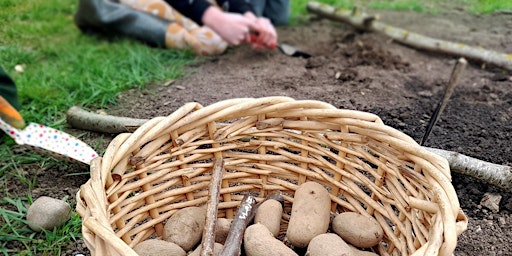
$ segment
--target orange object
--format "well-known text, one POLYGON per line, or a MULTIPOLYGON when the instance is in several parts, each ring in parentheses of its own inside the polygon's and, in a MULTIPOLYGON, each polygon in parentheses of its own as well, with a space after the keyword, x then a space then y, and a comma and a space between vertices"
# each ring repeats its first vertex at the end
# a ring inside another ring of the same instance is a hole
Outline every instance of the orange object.
MULTIPOLYGON (((250 36, 250 41, 253 43, 258 41, 258 36, 259 36, 257 32, 252 33, 251 31, 250 36)), ((275 49, 277 46, 277 44, 273 44, 271 45, 267 45, 265 46, 269 49, 275 49)))
MULTIPOLYGON (((298 50, 294 47, 286 44, 273 44, 271 45, 267 45, 265 46, 269 49, 273 49, 277 48, 284 54, 288 56, 295 57, 310 58, 312 55, 308 53, 298 50)), ((250 42, 253 43, 258 41, 258 39, 259 33, 255 31, 251 31, 250 34, 250 42)))
POLYGON ((15 108, 6 100, 1 96, 0 97, 0 118, 10 124, 14 127, 18 129, 22 129, 26 126, 25 122, 23 118, 15 108))

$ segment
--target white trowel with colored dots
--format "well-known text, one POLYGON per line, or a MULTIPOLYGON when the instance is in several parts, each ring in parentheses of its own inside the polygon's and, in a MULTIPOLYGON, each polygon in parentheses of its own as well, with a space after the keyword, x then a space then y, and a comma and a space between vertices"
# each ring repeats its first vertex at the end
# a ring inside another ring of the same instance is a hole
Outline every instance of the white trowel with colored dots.
POLYGON ((18 129, 12 126, 0 118, 0 128, 16 142, 16 144, 29 146, 32 150, 52 155, 58 158, 64 158, 68 160, 76 160, 86 164, 90 164, 91 160, 97 157, 99 154, 84 142, 69 134, 40 124, 30 123, 23 129, 18 129))

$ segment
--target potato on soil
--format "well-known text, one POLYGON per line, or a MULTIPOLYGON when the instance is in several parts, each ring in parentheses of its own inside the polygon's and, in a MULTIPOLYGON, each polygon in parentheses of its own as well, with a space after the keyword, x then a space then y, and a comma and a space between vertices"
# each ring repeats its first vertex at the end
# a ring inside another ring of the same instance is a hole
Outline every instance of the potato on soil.
POLYGON ((279 234, 282 215, 283 209, 282 205, 279 201, 272 199, 268 199, 261 204, 258 208, 256 212, 254 222, 256 223, 260 223, 267 227, 274 237, 277 237, 279 234))
POLYGON ((167 221, 164 227, 163 239, 166 241, 172 242, 180 246, 183 250, 188 251, 192 249, 201 239, 203 230, 205 225, 206 212, 206 208, 202 207, 188 207, 179 210, 172 215, 167 221))
POLYGON ((326 234, 321 234, 313 238, 310 242, 307 248, 307 252, 306 252, 305 256, 356 256, 352 248, 340 237, 336 234, 330 233, 324 233, 326 234))
POLYGON ((299 256, 292 249, 288 247, 282 242, 274 237, 267 227, 261 224, 257 223, 252 225, 247 228, 244 234, 244 249, 247 256, 268 256, 270 255, 275 256, 299 256))
POLYGON ((345 241, 357 247, 364 248, 369 248, 375 246, 382 240, 384 233, 383 229, 375 219, 353 212, 345 212, 337 215, 332 222, 332 229, 337 234, 345 241))
POLYGON ((286 239, 293 245, 300 248, 305 248, 314 237, 320 234, 326 233, 329 226, 330 218, 330 204, 331 202, 328 191, 321 184, 314 182, 306 182, 299 187, 296 191, 294 197, 291 214, 286 234, 286 239))
POLYGON ((225 218, 218 218, 215 227, 215 242, 223 244, 225 243, 227 237, 231 226, 232 220, 225 218))
POLYGON ((186 252, 179 246, 173 243, 157 239, 150 239, 142 242, 138 244, 134 247, 134 251, 140 256, 185 256, 186 252))
MULTIPOLYGON (((213 252, 213 256, 216 256, 220 255, 223 249, 223 244, 217 243, 214 244, 213 252)), ((193 252, 188 255, 189 256, 200 256, 201 251, 202 247, 201 243, 193 252)))

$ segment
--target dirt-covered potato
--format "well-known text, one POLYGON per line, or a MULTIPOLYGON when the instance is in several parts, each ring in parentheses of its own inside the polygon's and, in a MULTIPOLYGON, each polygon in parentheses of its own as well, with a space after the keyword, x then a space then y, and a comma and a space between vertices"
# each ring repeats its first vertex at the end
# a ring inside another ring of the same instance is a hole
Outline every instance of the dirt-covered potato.
POLYGON ((296 191, 294 197, 291 214, 286 234, 286 239, 293 245, 300 248, 305 248, 314 237, 320 234, 326 233, 329 226, 330 218, 330 204, 331 202, 328 191, 321 184, 314 182, 306 182, 299 187, 296 191))
POLYGON ((206 212, 206 208, 202 207, 188 207, 179 210, 172 215, 167 221, 164 227, 163 239, 167 241, 172 242, 180 246, 183 250, 188 251, 192 249, 201 239, 203 230, 205 225, 206 212))
POLYGON ((330 233, 325 233, 314 237, 310 242, 307 248, 307 252, 306 252, 305 256, 355 256, 355 255, 351 247, 340 237, 336 234, 330 233))
POLYGON ((292 249, 288 247, 282 242, 273 236, 271 232, 263 225, 259 223, 255 223, 247 228, 244 234, 244 249, 247 256, 267 256, 271 255, 286 256, 299 256, 292 249))
POLYGON ((349 245, 352 250, 354 254, 354 256, 379 256, 379 255, 373 252, 361 250, 360 249, 353 246, 349 244, 349 245))
POLYGON ((133 248, 136 253, 140 256, 185 256, 186 252, 179 246, 173 243, 157 239, 148 239, 138 244, 133 248))
MULTIPOLYGON (((223 249, 223 245, 219 243, 215 243, 214 245, 213 252, 213 256, 217 256, 220 255, 223 249)), ((202 247, 201 243, 193 252, 188 255, 189 256, 200 256, 201 251, 202 247)))
POLYGON ((230 228, 231 226, 232 220, 225 218, 218 218, 215 227, 215 242, 222 244, 224 244, 229 233, 230 228))
POLYGON ((372 247, 376 245, 382 240, 384 232, 382 228, 376 220, 358 213, 352 212, 346 212, 338 214, 333 220, 332 223, 332 227, 333 231, 341 237, 345 241, 357 247, 364 248, 368 248, 372 247))
POLYGON ((260 223, 266 226, 275 238, 279 235, 281 220, 283 209, 282 204, 278 201, 274 199, 268 199, 259 206, 256 212, 254 222, 256 223, 260 223))

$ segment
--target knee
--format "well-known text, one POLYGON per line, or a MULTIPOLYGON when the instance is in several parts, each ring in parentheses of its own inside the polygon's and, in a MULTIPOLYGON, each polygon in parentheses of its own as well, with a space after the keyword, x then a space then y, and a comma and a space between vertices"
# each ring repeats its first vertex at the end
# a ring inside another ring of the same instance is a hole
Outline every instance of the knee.
POLYGON ((264 16, 266 17, 271 21, 274 26, 280 26, 287 25, 289 22, 290 13, 287 11, 281 11, 283 12, 278 12, 268 13, 264 16))
POLYGON ((289 14, 287 15, 282 15, 278 16, 270 17, 270 19, 273 25, 278 26, 280 26, 287 25, 289 21, 289 14))
POLYGON ((277 0, 273 1, 267 1, 267 4, 263 13, 263 16, 267 17, 275 26, 286 25, 288 24, 290 16, 290 4, 289 0, 277 0))

